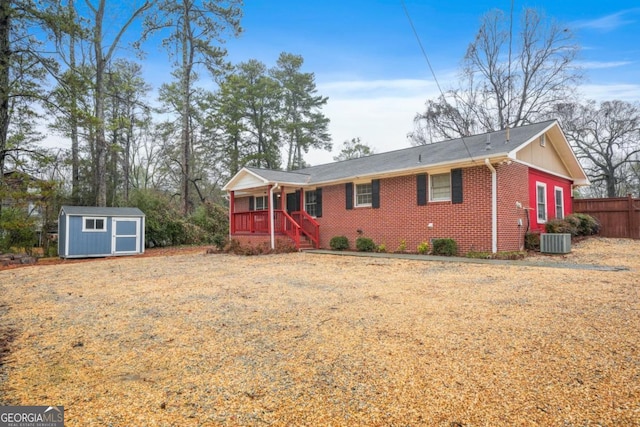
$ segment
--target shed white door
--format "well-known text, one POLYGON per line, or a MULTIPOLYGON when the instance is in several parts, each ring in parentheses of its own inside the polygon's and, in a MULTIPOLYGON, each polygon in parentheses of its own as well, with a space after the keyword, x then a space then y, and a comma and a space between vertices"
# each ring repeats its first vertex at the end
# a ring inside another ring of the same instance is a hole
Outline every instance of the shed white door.
POLYGON ((115 254, 133 254, 139 252, 141 235, 140 230, 141 221, 140 218, 112 218, 112 252, 115 254))

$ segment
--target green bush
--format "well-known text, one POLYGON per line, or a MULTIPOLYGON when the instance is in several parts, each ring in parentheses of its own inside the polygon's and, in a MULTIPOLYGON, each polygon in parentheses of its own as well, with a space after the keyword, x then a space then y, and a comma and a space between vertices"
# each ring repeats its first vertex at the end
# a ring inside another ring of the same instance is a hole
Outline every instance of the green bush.
POLYGON ((548 221, 545 225, 545 232, 553 234, 562 233, 566 233, 576 236, 578 232, 578 229, 574 222, 569 222, 563 219, 553 219, 548 221))
POLYGON ((378 246, 376 250, 376 251, 380 253, 386 253, 387 251, 386 245, 383 243, 379 245, 378 246))
POLYGON ((37 242, 37 238, 35 230, 36 226, 34 217, 30 216, 26 210, 12 207, 5 207, 0 212, 0 252, 12 252, 15 250, 19 250, 31 255, 33 252, 33 248, 37 242))
POLYGON ((455 256, 458 251, 457 244, 454 239, 448 238, 443 238, 441 239, 434 239, 432 242, 432 251, 433 255, 451 256, 455 256))
POLYGON ((573 213, 575 214, 568 215, 567 219, 573 218, 577 221, 578 235, 581 236, 588 236, 598 234, 600 230, 600 225, 597 219, 587 214, 577 213, 573 213))
POLYGON ((356 240, 356 247, 358 251, 365 252, 372 252, 376 250, 376 246, 372 239, 371 238, 363 237, 358 237, 356 240))
POLYGON ((213 237, 212 242, 216 247, 217 249, 221 250, 226 246, 227 240, 227 235, 220 233, 215 233, 213 237))
POLYGON ((145 215, 145 243, 146 247, 167 246, 181 244, 180 240, 183 233, 183 221, 177 207, 173 205, 169 197, 160 192, 149 190, 138 190, 131 194, 130 201, 131 205, 139 208, 145 215))
POLYGON ((430 248, 429 243, 427 242, 423 242, 418 245, 417 250, 419 254, 424 255, 428 253, 430 248))
POLYGON ((545 231, 548 233, 570 233, 573 237, 578 236, 590 236, 598 233, 600 229, 600 225, 596 219, 590 215, 577 213, 568 215, 563 219, 554 219, 549 221, 545 226, 545 231))
POLYGON ((148 190, 139 190, 133 192, 130 198, 131 205, 137 207, 145 213, 145 243, 147 247, 166 246, 192 244, 214 244, 220 248, 226 243, 218 237, 228 235, 229 230, 227 210, 221 206, 206 202, 197 207, 192 215, 185 217, 181 212, 175 201, 162 192, 148 190))
POLYGON ((216 234, 220 234, 227 235, 229 231, 229 218, 228 211, 221 206, 210 202, 205 202, 196 208, 194 212, 189 219, 189 221, 200 228, 206 237, 204 237, 205 243, 215 243, 213 240, 216 234))
POLYGON ((540 247, 540 234, 538 233, 526 233, 525 236, 525 242, 524 240, 525 249, 532 251, 539 251, 540 247))
POLYGON ((343 250, 348 250, 349 248, 349 242, 347 237, 345 236, 334 236, 330 241, 330 247, 332 250, 336 250, 340 251, 343 250))

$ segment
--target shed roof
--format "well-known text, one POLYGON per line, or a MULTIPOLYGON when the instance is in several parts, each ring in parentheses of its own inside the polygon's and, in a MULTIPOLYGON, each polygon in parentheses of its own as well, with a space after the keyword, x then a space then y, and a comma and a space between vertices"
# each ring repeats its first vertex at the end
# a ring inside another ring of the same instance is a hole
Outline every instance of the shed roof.
POLYGON ((135 207, 103 207, 81 206, 62 206, 60 211, 73 216, 80 215, 85 216, 89 215, 94 216, 144 216, 144 213, 139 209, 135 207))

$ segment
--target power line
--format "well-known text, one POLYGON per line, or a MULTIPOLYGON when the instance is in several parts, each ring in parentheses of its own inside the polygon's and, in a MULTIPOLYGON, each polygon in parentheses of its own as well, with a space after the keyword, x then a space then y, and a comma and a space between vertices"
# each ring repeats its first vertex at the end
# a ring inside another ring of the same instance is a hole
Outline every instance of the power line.
POLYGON ((404 0, 401 0, 402 5, 405 13, 413 32, 416 39, 423 55, 427 63, 434 80, 440 92, 444 97, 444 93, 440 85, 433 68, 431 64, 425 49, 414 25, 404 0))
MULTIPOLYGON (((407 8, 404 0, 400 0, 405 13, 419 46, 426 61, 439 91, 444 102, 448 105, 444 92, 441 87, 435 73, 427 54, 411 18, 410 14, 407 8)), ((468 147, 463 134, 460 138, 471 160, 471 161, 475 163, 475 160, 468 147)))

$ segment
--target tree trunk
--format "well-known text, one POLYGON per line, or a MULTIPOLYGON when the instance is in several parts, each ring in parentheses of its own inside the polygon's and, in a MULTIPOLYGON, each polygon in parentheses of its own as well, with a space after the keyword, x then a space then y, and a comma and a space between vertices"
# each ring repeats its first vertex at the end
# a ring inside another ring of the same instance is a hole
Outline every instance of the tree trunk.
MULTIPOLYGON (((78 205, 80 200, 79 193, 80 188, 79 169, 79 149, 78 126, 78 100, 77 85, 73 81, 70 86, 71 108, 71 113, 70 117, 72 170, 71 193, 71 197, 73 205, 78 205)), ((70 38, 69 47, 69 56, 70 66, 72 70, 76 70, 75 45, 75 36, 72 34, 70 38)), ((69 5, 70 11, 75 12, 73 0, 70 0, 69 5)))
POLYGON ((131 105, 131 104, 129 106, 132 110, 129 116, 129 123, 125 143, 123 164, 124 184, 124 199, 127 204, 129 200, 130 178, 130 169, 131 155, 130 155, 132 135, 134 130, 135 114, 131 105))
POLYGON ((0 182, 3 182, 7 144, 9 123, 9 109, 10 75, 11 50, 10 42, 11 22, 10 18, 11 10, 10 0, 0 0, 0 182))
POLYGON ((105 0, 100 0, 98 8, 96 12, 96 20, 94 30, 94 49, 96 65, 95 90, 95 114, 96 118, 95 141, 96 157, 95 168, 96 166, 95 176, 96 206, 102 207, 106 207, 107 195, 106 168, 107 168, 107 143, 105 133, 104 121, 105 117, 104 100, 104 75, 106 64, 102 49, 102 28, 105 6, 105 0))
POLYGON ((181 123, 182 129, 181 133, 182 157, 181 193, 182 197, 182 210, 184 215, 188 215, 190 212, 189 191, 191 154, 190 149, 190 121, 189 117, 190 109, 190 80, 193 61, 192 47, 190 41, 191 33, 189 18, 189 1, 184 1, 183 6, 184 10, 182 38, 182 68, 183 72, 181 82, 181 94, 182 100, 181 123))

